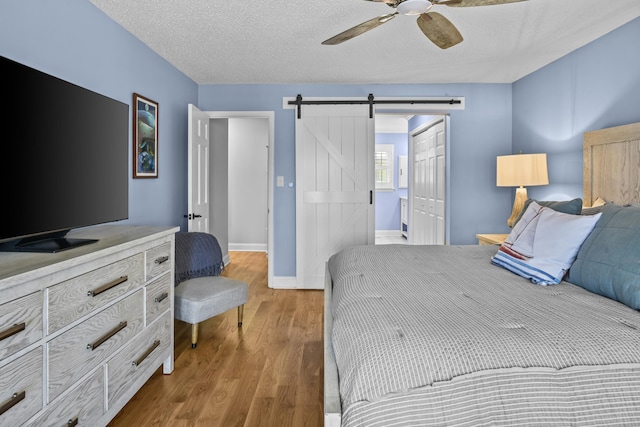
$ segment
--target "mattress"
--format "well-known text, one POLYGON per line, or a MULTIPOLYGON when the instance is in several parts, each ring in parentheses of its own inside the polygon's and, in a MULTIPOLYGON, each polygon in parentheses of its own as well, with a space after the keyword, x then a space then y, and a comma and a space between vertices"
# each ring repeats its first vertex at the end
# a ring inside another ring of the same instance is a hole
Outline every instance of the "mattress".
POLYGON ((538 286, 489 262, 497 248, 490 246, 424 246, 384 245, 348 248, 331 257, 328 267, 333 283, 331 309, 333 318, 332 343, 338 371, 343 426, 518 425, 640 425, 640 313, 622 304, 565 282, 550 287, 538 286))

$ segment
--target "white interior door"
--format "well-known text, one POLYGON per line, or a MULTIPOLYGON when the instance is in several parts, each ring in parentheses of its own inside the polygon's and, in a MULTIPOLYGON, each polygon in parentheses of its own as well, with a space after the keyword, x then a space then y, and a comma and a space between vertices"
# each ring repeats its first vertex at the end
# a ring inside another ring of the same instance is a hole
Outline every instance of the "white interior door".
POLYGON ((429 167, 429 201, 428 226, 430 236, 428 240, 428 244, 444 245, 445 241, 445 146, 445 131, 444 120, 433 126, 430 130, 432 130, 429 140, 429 148, 427 156, 429 167))
POLYGON ((374 200, 375 190, 373 155, 374 149, 374 120, 369 117, 369 105, 306 105, 302 107, 301 119, 296 119, 296 258, 297 287, 302 288, 322 289, 324 285, 325 264, 329 257, 344 248, 356 245, 375 244, 374 200))
POLYGON ((188 109, 188 206, 189 212, 187 213, 188 221, 188 231, 209 232, 209 116, 190 103, 188 109))
POLYGON ((412 192, 411 205, 411 214, 409 226, 409 243, 415 245, 420 245, 425 244, 427 231, 426 226, 426 217, 428 210, 427 202, 428 198, 427 175, 428 170, 427 163, 428 141, 428 134, 426 131, 413 136, 413 168, 411 194, 412 192))
POLYGON ((411 214, 409 228, 409 243, 416 245, 445 244, 445 214, 446 150, 446 138, 444 120, 429 124, 424 130, 412 136, 413 165, 411 195, 411 214))

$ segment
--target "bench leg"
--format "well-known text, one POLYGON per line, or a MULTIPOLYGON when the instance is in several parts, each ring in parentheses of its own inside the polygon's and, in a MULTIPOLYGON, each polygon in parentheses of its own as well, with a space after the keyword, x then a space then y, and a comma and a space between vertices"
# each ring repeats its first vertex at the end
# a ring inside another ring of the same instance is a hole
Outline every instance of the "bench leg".
POLYGON ((197 344, 198 334, 198 323, 194 323, 196 324, 192 324, 192 348, 196 348, 197 344))
POLYGON ((241 327, 243 322, 243 316, 244 304, 239 306, 238 307, 238 326, 241 327))

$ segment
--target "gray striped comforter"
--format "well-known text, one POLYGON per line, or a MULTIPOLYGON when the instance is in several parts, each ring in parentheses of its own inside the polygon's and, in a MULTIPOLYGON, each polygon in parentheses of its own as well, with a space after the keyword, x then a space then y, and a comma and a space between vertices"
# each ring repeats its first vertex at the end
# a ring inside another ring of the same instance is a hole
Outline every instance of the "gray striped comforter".
POLYGON ((386 245, 350 248, 335 255, 328 262, 333 284, 333 346, 338 368, 344 427, 352 426, 555 425, 640 425, 640 313, 612 300, 591 293, 566 282, 549 287, 537 286, 489 262, 497 248, 489 246, 417 246, 386 245))

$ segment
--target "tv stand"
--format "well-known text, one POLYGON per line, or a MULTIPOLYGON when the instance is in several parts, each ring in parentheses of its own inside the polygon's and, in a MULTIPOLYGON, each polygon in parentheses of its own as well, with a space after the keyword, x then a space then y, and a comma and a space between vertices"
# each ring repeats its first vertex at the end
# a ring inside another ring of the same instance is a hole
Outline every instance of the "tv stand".
POLYGON ((69 249, 97 242, 97 239, 68 238, 66 235, 70 230, 64 230, 56 232, 27 237, 6 242, 0 244, 0 251, 7 252, 24 252, 47 253, 57 253, 69 249))

